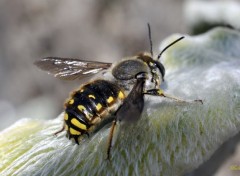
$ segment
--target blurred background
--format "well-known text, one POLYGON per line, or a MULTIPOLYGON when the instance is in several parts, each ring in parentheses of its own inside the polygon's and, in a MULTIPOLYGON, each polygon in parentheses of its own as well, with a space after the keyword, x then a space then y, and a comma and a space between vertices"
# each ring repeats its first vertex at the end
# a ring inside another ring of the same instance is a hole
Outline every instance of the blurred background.
POLYGON ((108 62, 112 62, 119 61, 122 57, 135 55, 141 51, 149 51, 149 44, 147 26, 148 21, 151 24, 154 53, 159 53, 158 47, 161 41, 166 37, 174 33, 191 34, 195 34, 206 31, 210 27, 221 24, 238 28, 238 23, 230 22, 224 17, 229 16, 226 4, 236 3, 232 6, 238 8, 234 14, 239 15, 239 5, 237 1, 194 1, 172 0, 150 0, 146 1, 142 0, 97 0, 70 0, 66 1, 60 0, 30 0, 2 0, 0 3, 0 122, 0 130, 9 126, 17 120, 23 118, 52 119, 62 112, 64 100, 68 97, 70 91, 80 86, 81 81, 65 81, 59 80, 48 74, 37 69, 32 63, 41 58, 49 56, 69 57, 90 60, 96 60, 108 62), (197 27, 199 20, 207 25, 209 19, 213 21, 208 27, 197 27), (204 18, 210 14, 214 18, 204 18), (209 13, 205 12, 207 7, 209 13))

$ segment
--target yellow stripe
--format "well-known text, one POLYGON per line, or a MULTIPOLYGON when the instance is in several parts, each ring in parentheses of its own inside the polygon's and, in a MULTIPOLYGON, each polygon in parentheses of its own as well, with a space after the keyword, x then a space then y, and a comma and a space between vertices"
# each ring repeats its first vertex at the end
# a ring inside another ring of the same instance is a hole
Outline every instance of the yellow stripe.
POLYGON ((70 99, 69 101, 69 105, 70 103, 71 105, 74 103, 74 99, 70 99))
POLYGON ((68 114, 66 112, 64 115, 64 118, 67 122, 68 118, 68 114))
POLYGON ((87 109, 82 105, 78 105, 78 109, 82 112, 87 109))
POLYGON ((109 103, 113 102, 114 98, 111 96, 107 99, 107 103, 109 103))
POLYGON ((94 116, 86 110, 86 108, 82 105, 78 105, 78 109, 86 115, 86 119, 87 117, 89 121, 90 120, 92 119, 90 118, 94 116))
POLYGON ((77 127, 83 130, 87 130, 86 125, 80 122, 75 118, 74 117, 71 121, 72 124, 77 127))
POLYGON ((101 110, 102 106, 99 102, 96 106, 97 111, 101 110))
POLYGON ((123 99, 125 98, 125 96, 122 91, 119 91, 118 96, 118 98, 123 99))
POLYGON ((93 95, 91 94, 87 96, 90 98, 96 99, 97 98, 93 95))
POLYGON ((72 128, 70 128, 70 133, 73 135, 80 135, 82 133, 72 128))

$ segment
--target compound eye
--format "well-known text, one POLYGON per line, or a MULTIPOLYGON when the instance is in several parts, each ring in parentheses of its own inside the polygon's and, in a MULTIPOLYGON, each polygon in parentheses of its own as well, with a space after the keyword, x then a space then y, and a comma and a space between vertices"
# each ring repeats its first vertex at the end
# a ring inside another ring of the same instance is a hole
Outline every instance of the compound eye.
POLYGON ((156 65, 162 75, 163 79, 164 77, 165 73, 165 69, 163 65, 164 64, 159 63, 161 62, 156 62, 156 65))

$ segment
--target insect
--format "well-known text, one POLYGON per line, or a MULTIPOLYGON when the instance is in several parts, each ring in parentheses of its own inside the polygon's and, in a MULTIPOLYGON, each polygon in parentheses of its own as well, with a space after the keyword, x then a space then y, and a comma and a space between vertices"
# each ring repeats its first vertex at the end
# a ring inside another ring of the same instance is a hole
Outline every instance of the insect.
MULTIPOLYGON (((150 44, 150 53, 146 52, 137 55, 130 58, 121 60, 120 62, 116 64, 67 58, 51 57, 44 58, 34 63, 41 69, 44 70, 58 78, 70 80, 80 79, 105 71, 106 78, 97 78, 83 85, 78 89, 72 92, 69 99, 65 102, 64 109, 64 124, 62 129, 55 134, 62 132, 65 128, 69 139, 74 139, 77 144, 79 144, 79 138, 85 135, 93 134, 107 124, 112 123, 110 130, 109 143, 107 153, 109 159, 115 127, 122 121, 130 122, 138 120, 140 118, 144 105, 144 95, 151 95, 169 98, 181 102, 189 102, 166 94, 160 88, 161 83, 164 81, 165 69, 163 65, 159 60, 163 52, 168 48, 184 38, 183 36, 171 43, 163 49, 156 59, 153 58, 151 34, 150 26, 148 23, 148 28, 150 44)), ((200 100, 194 100, 190 102, 197 101, 203 102, 200 100)))

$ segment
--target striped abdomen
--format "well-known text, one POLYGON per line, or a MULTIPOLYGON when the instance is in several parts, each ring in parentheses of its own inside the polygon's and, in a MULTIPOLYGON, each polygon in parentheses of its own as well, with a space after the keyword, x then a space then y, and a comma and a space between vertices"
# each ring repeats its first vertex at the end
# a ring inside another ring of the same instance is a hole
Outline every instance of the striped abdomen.
POLYGON ((119 87, 112 83, 108 81, 104 80, 97 80, 87 84, 83 86, 72 94, 69 99, 65 104, 65 113, 64 117, 65 125, 65 129, 67 132, 69 138, 74 138, 77 144, 78 142, 78 137, 82 135, 92 131, 99 125, 105 120, 110 117, 111 113, 114 113, 122 103, 125 96, 123 92, 119 87))

